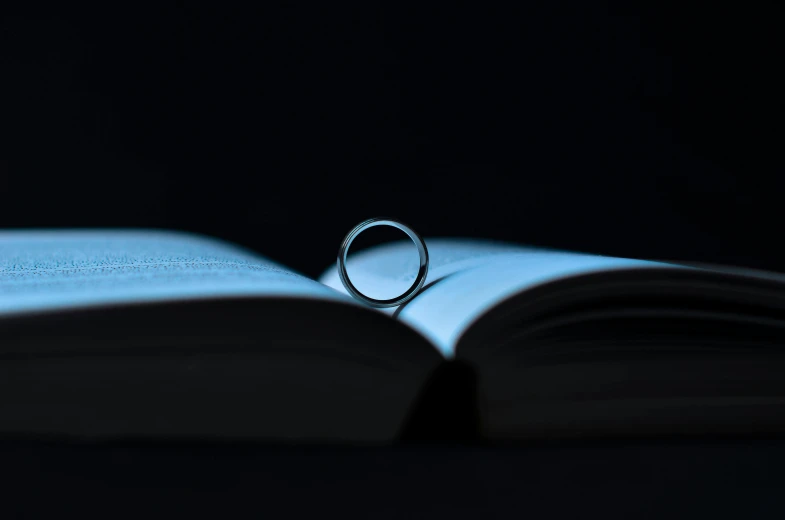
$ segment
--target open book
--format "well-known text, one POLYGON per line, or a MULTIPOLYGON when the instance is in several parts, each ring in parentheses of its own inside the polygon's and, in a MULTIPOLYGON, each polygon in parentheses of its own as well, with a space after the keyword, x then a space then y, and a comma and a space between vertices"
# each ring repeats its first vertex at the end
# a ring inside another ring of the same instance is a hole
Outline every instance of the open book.
MULTIPOLYGON (((445 429, 460 427, 462 412, 482 438, 499 440, 560 437, 785 431, 785 278, 770 273, 579 254, 476 240, 426 239, 432 263, 422 292, 401 307, 382 310, 369 308, 347 296, 333 266, 317 282, 232 244, 193 234, 152 230, 0 231, 0 435, 50 434, 83 437, 192 437, 376 442, 397 439, 421 421, 443 420, 445 429)), ((408 261, 414 274, 417 260, 412 243, 402 242, 368 249, 351 257, 349 276, 361 288, 399 286, 408 261)))

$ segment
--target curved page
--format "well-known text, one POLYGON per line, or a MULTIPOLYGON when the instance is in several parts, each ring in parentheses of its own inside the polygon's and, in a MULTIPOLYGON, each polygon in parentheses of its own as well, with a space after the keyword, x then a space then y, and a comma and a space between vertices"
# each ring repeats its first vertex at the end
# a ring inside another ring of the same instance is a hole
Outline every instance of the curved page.
MULTIPOLYGON (((411 301, 399 308, 385 310, 430 339, 446 357, 452 357, 458 340, 477 318, 508 297, 539 285, 567 277, 609 270, 658 267, 674 267, 664 263, 549 250, 480 240, 431 239, 426 241, 431 259, 431 267, 423 290, 411 301)), ((351 278, 364 286, 385 291, 391 284, 400 284, 400 272, 416 273, 416 266, 410 252, 411 246, 403 242, 370 249, 355 256, 348 272, 351 278)), ((343 290, 335 268, 331 268, 319 280, 339 291, 343 290)))
POLYGON ((82 307, 172 300, 254 296, 285 296, 337 300, 348 302, 352 300, 318 283, 241 248, 215 239, 182 232, 140 230, 26 231, 0 231, 0 316, 82 307))

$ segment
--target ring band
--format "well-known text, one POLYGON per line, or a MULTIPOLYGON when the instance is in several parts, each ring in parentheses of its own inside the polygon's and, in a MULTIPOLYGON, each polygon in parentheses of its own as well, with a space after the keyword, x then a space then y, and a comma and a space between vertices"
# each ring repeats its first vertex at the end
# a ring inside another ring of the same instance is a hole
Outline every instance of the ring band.
POLYGON ((339 277, 344 286, 351 296, 373 307, 380 308, 392 307, 403 304, 415 296, 424 284, 428 272, 429 260, 427 248, 422 238, 410 227, 398 221, 386 218, 372 218, 357 225, 346 235, 340 247, 337 261, 339 277), (398 297, 384 300, 373 299, 365 295, 356 288, 349 279, 346 267, 346 259, 350 245, 357 236, 363 231, 370 228, 383 225, 392 226, 406 233, 414 243, 418 251, 420 264, 417 276, 411 287, 398 297))

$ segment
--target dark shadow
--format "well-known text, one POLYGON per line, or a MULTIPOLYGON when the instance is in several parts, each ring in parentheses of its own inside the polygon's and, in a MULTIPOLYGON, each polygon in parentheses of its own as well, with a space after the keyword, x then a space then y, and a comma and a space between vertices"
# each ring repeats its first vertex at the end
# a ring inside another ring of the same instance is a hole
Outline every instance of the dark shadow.
POLYGON ((404 442, 446 442, 475 443, 480 441, 481 433, 476 371, 469 365, 459 360, 441 364, 433 373, 424 387, 400 435, 400 440, 404 442))

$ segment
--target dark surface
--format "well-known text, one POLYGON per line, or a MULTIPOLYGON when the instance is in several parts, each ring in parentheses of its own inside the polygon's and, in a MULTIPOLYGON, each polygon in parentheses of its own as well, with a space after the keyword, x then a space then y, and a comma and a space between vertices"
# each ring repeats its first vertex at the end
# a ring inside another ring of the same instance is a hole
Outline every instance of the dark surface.
POLYGON ((366 2, 340 6, 331 3, 291 6, 257 1, 242 9, 206 2, 128 9, 111 5, 11 12, 9 3, 0 24, 0 144, 0 226, 150 226, 195 230, 237 241, 313 276, 332 263, 342 236, 359 221, 379 214, 401 218, 425 236, 480 236, 617 255, 698 260, 785 270, 781 231, 783 219, 783 80, 779 75, 782 11, 775 1, 748 7, 635 7, 574 0, 502 7, 456 2, 442 8, 366 2))
MULTIPOLYGON (((401 218, 424 236, 477 236, 609 254, 728 263, 785 271, 783 240, 783 82, 780 77, 782 10, 774 1, 754 6, 646 8, 573 0, 498 8, 479 3, 453 3, 441 8, 365 2, 352 6, 255 3, 242 9, 202 1, 144 9, 111 3, 87 8, 68 3, 56 10, 2 8, 0 26, 0 227, 165 227, 203 232, 241 243, 312 276, 333 262, 343 234, 363 219, 379 215, 401 218)), ((102 518, 170 515, 256 517, 278 511, 292 518, 337 510, 356 518, 503 517, 514 511, 540 516, 682 517, 783 518, 783 444, 765 442, 495 448, 437 445, 389 449, 280 447, 235 448, 109 447, 8 441, 1 443, 6 517, 47 515, 80 509, 102 518)))
POLYGON ((782 440, 675 442, 548 444, 526 447, 500 447, 416 444, 385 448, 353 447, 126 443, 103 445, 8 441, 0 445, 3 468, 15 477, 4 486, 3 517, 68 515, 73 517, 106 518, 172 517, 205 518, 314 517, 417 519, 452 518, 781 518, 785 512, 782 496, 785 479, 785 447, 782 440))

